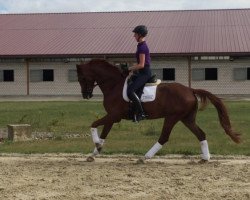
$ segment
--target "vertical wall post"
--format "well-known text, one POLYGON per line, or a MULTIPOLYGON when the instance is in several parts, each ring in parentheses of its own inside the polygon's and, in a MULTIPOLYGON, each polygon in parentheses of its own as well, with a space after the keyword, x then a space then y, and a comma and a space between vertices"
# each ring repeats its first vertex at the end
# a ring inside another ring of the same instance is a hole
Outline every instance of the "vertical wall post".
POLYGON ((29 63, 29 59, 25 59, 26 65, 26 84, 27 88, 25 89, 27 89, 26 94, 29 95, 30 93, 30 76, 29 63))
POLYGON ((191 69, 191 56, 188 56, 187 60, 188 58, 188 85, 191 89, 191 82, 192 78, 191 69))

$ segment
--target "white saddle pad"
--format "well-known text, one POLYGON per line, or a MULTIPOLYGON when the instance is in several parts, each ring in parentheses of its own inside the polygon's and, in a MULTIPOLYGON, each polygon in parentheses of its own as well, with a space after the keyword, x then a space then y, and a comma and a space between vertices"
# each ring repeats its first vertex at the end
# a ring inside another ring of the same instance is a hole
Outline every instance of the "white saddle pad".
MULTIPOLYGON (((155 86, 145 86, 143 90, 143 93, 141 97, 141 102, 150 102, 155 100, 156 95, 156 91, 157 85, 153 85, 155 86)), ((127 77, 124 83, 123 92, 123 99, 128 102, 130 101, 127 95, 127 85, 128 77, 127 77)))

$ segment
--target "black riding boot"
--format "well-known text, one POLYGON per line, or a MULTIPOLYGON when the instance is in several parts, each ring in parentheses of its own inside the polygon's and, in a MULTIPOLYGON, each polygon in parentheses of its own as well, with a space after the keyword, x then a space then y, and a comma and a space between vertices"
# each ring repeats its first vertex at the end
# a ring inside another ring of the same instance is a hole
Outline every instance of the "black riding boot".
POLYGON ((145 114, 143 110, 143 108, 141 104, 141 102, 137 95, 133 92, 130 96, 130 101, 131 99, 134 107, 135 107, 136 111, 135 118, 134 116, 133 122, 139 122, 141 120, 146 119, 147 116, 145 114))

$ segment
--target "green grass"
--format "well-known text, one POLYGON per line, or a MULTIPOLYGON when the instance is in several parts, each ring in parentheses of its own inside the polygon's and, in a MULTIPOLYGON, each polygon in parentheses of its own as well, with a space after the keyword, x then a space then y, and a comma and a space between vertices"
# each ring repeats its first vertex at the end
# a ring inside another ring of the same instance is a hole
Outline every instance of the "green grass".
MULTIPOLYGON (((92 122, 106 114, 102 106, 102 102, 88 101, 80 101, 78 102, 0 102, 0 128, 5 128, 7 124, 26 123, 31 124, 33 131, 44 132, 53 132, 57 137, 52 140, 44 140, 24 142, 14 142, 6 141, 0 145, 0 152, 15 153, 55 153, 64 152, 68 153, 75 152, 90 153, 93 149, 93 144, 90 135, 90 126, 92 122), (62 136, 68 134, 74 134, 79 133, 83 135, 83 138, 67 139, 62 136)), ((197 122, 207 135, 207 139, 209 143, 210 150, 212 154, 229 155, 250 155, 250 102, 245 101, 239 102, 224 102, 228 108, 234 129, 242 133, 243 143, 238 145, 232 142, 230 138, 224 133, 219 123, 216 110, 212 105, 209 105, 206 110, 198 113, 197 122)), ((157 141, 162 129, 163 119, 157 120, 143 121, 138 124, 123 120, 119 123, 114 125, 106 141, 103 153, 110 154, 122 153, 127 154, 129 153, 142 155, 157 141)), ((160 155, 171 154, 178 154, 193 155, 200 154, 200 148, 198 140, 195 137, 182 123, 178 123, 174 128, 170 137, 170 140, 159 153, 160 155)))

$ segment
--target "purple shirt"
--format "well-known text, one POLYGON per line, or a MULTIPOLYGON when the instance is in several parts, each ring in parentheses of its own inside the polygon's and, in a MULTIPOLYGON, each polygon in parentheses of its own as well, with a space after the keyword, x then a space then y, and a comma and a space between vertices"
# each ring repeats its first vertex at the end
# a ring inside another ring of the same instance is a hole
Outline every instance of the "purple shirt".
POLYGON ((146 41, 144 41, 139 43, 138 42, 136 54, 137 63, 139 64, 140 60, 139 62, 139 54, 145 54, 145 65, 150 65, 151 61, 149 49, 146 43, 146 41))

